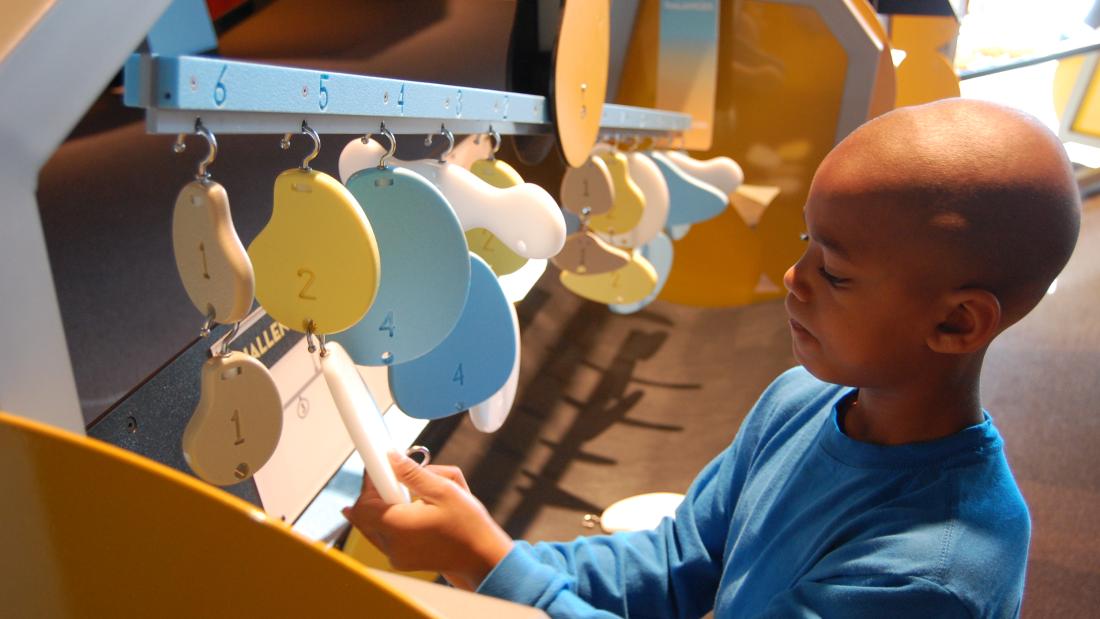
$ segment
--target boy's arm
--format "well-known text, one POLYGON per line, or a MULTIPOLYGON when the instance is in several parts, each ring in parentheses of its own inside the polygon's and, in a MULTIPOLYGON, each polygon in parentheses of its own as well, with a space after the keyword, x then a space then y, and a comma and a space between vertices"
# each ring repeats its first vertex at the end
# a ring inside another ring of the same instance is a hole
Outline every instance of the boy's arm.
POLYGON ((739 484, 735 478, 735 461, 732 447, 716 458, 699 474, 677 512, 675 520, 666 519, 654 530, 585 537, 566 543, 541 543, 533 545, 517 541, 511 551, 480 585, 479 592, 542 608, 554 616, 573 617, 599 616, 595 609, 615 614, 670 617, 699 617, 712 608, 723 565, 723 552, 730 524, 730 513, 739 484))
POLYGON ((730 450, 725 451, 700 473, 677 512, 676 522, 666 519, 656 530, 581 538, 569 543, 531 545, 512 541, 468 490, 459 470, 448 467, 421 468, 404 456, 390 454, 396 476, 421 499, 405 505, 386 505, 366 478, 362 497, 343 513, 377 547, 388 556, 395 569, 440 571, 456 586, 540 608, 557 617, 612 617, 630 612, 663 617, 700 616, 712 607, 722 564, 722 553, 729 524, 730 493, 740 486, 732 483, 730 450))

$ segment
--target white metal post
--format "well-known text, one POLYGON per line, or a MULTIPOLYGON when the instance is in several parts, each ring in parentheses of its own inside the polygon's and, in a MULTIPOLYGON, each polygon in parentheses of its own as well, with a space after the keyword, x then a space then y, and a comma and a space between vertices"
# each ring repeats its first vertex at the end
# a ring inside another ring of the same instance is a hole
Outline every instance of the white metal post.
POLYGON ((40 170, 165 9, 171 0, 57 0, 34 24, 12 50, 0 60, 0 186, 4 191, 0 203, 0 330, 5 334, 0 349, 0 409, 84 434, 84 426, 35 195, 40 170))

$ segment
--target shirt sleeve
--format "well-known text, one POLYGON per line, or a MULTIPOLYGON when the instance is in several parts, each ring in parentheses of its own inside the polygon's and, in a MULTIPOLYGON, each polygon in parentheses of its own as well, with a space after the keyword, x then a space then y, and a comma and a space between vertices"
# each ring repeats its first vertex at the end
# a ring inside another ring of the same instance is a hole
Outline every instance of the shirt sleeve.
POLYGON ((783 382, 795 373, 787 372, 769 387, 744 420, 733 443, 706 466, 695 479, 672 520, 667 518, 654 530, 577 538, 574 542, 528 544, 520 540, 479 586, 478 592, 542 609, 555 618, 594 618, 622 616, 672 618, 700 617, 713 608, 724 564, 724 552, 731 524, 732 514, 774 405, 773 393, 781 390, 783 382))
POLYGON ((519 541, 482 583, 477 592, 541 608, 555 617, 699 617, 712 608, 723 565, 723 554, 735 492, 740 486, 735 482, 738 450, 736 442, 707 466, 696 479, 677 511, 675 520, 667 518, 654 530, 585 537, 566 543, 541 543, 532 545, 519 541))
POLYGON ((864 618, 890 617, 898 619, 935 617, 940 618, 971 618, 971 614, 965 605, 950 591, 932 580, 916 576, 886 575, 836 577, 821 581, 802 581, 774 598, 760 617, 779 618, 825 618, 829 617, 864 618))

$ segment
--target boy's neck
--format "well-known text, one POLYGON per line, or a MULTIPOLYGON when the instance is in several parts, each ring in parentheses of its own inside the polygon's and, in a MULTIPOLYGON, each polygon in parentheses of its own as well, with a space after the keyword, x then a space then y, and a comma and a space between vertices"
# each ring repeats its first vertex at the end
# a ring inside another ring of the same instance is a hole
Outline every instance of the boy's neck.
POLYGON ((871 388, 860 388, 854 397, 845 402, 842 431, 854 440, 884 445, 895 445, 929 441, 945 437, 982 422, 984 418, 980 402, 978 377, 981 363, 974 372, 965 372, 948 380, 941 376, 935 380, 913 381, 900 388, 887 389, 871 388))

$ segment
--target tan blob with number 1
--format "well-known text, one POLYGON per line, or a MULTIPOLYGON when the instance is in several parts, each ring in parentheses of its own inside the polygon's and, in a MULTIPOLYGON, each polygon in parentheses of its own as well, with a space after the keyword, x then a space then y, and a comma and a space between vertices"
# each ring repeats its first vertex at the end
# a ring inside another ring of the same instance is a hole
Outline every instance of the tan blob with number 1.
POLYGON ((252 264, 234 229, 227 195, 223 186, 215 182, 197 180, 187 184, 178 194, 174 209, 172 230, 175 259, 182 282, 191 301, 202 314, 212 316, 215 322, 228 323, 241 321, 251 308, 254 294, 254 280, 252 264))
POLYGON ((200 400, 184 432, 182 441, 183 453, 188 464, 199 477, 213 484, 222 486, 234 484, 249 478, 269 460, 281 437, 283 414, 281 398, 276 385, 268 370, 261 362, 242 352, 232 351, 225 355, 212 357, 202 367, 200 400))

